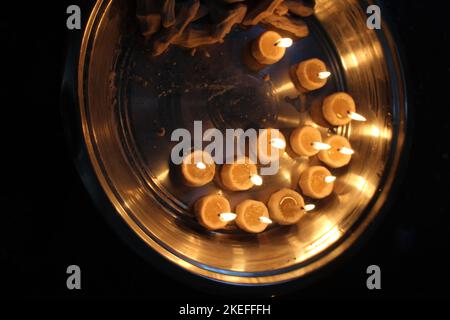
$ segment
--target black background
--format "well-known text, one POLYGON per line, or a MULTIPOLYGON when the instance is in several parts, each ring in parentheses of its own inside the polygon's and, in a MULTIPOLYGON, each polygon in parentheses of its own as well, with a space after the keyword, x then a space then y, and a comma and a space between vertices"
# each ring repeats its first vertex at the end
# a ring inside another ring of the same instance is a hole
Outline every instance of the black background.
MULTIPOLYGON (((94 206, 75 169, 68 149, 61 118, 59 96, 68 31, 65 26, 67 4, 85 4, 93 1, 45 1, 1 6, 1 79, 1 154, 0 295, 7 298, 51 298, 70 299, 107 298, 141 298, 186 301, 221 300, 212 292, 205 292, 178 282, 170 276, 155 269, 132 251, 112 230, 94 206), (66 267, 73 263, 82 268, 82 291, 66 290, 66 267)), ((450 67, 449 62, 449 29, 444 11, 426 1, 389 1, 383 14, 389 15, 393 28, 397 30, 399 41, 406 63, 410 105, 415 120, 410 135, 412 142, 409 156, 403 167, 404 177, 396 194, 391 209, 375 234, 351 259, 312 285, 271 299, 275 301, 305 299, 375 299, 450 298, 450 263, 449 152, 450 67), (382 291, 368 291, 365 285, 366 267, 373 263, 382 268, 382 291)))

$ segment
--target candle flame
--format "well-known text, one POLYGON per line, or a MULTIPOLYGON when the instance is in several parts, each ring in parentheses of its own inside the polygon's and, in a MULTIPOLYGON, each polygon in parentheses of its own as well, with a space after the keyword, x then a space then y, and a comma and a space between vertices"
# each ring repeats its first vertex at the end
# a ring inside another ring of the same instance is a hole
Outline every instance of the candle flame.
POLYGON ((250 177, 250 179, 254 185, 261 186, 263 184, 263 180, 262 177, 256 174, 250 177))
POLYGON ((325 143, 319 142, 313 142, 312 145, 313 148, 320 151, 321 150, 327 150, 331 149, 331 145, 325 143))
POLYGON ((356 152, 355 151, 351 149, 346 147, 341 147, 343 148, 339 148, 338 151, 343 154, 348 155, 352 155, 356 152))
POLYGON ((332 182, 336 181, 337 177, 333 176, 326 176, 324 180, 325 180, 326 183, 334 183, 332 182))
POLYGON ((196 165, 197 168, 201 170, 205 170, 206 168, 206 164, 202 162, 198 162, 196 165))
POLYGON ((237 216, 235 213, 228 213, 224 212, 226 213, 220 213, 219 216, 220 220, 225 222, 229 222, 235 220, 237 216))
POLYGON ((270 144, 274 147, 278 149, 284 149, 286 147, 286 143, 283 139, 279 138, 273 138, 272 140, 271 138, 270 144))
POLYGON ((322 71, 324 72, 319 72, 318 74, 318 78, 323 80, 326 79, 331 76, 331 72, 327 71, 322 71))
POLYGON ((352 120, 364 122, 368 120, 363 116, 357 113, 349 111, 348 114, 348 118, 349 116, 352 120))
POLYGON ((316 206, 313 204, 307 204, 302 208, 307 212, 314 210, 316 206))
POLYGON ((294 41, 290 38, 281 38, 275 42, 275 46, 286 48, 292 46, 293 42, 294 41))
POLYGON ((260 222, 267 224, 271 224, 272 222, 273 221, 269 218, 264 216, 260 216, 262 217, 259 217, 260 222))

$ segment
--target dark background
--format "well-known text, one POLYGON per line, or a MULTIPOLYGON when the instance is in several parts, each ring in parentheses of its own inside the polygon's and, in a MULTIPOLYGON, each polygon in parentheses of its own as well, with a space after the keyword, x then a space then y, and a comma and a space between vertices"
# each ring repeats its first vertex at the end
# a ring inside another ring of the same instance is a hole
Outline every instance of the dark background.
MULTIPOLYGON (((89 4, 93 1, 50 1, 25 3, 1 5, 1 91, 1 151, 0 295, 6 298, 59 298, 63 299, 112 298, 142 298, 178 300, 182 302, 218 299, 211 291, 207 293, 180 283, 170 276, 155 269, 131 250, 112 230, 95 207, 75 170, 68 147, 61 118, 59 96, 68 31, 65 26, 66 9, 69 4, 89 4), (82 268, 82 291, 66 290, 66 267, 73 263, 82 268)), ((383 15, 390 13, 390 20, 398 34, 399 44, 405 58, 410 95, 409 100, 415 123, 409 134, 412 140, 409 156, 403 167, 404 175, 389 212, 378 230, 354 256, 340 267, 308 287, 274 297, 274 301, 318 298, 341 299, 371 299, 450 298, 450 261, 449 154, 450 150, 448 110, 450 106, 449 34, 445 12, 425 1, 389 1, 383 15), (365 284, 367 265, 378 264, 382 270, 382 291, 368 291, 365 284)))

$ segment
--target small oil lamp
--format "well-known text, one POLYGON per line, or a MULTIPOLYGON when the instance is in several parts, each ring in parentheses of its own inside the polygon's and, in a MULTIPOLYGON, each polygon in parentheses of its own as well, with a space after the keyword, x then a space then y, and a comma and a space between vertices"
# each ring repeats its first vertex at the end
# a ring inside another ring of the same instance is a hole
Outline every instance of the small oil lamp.
POLYGON ((209 230, 216 230, 225 228, 228 223, 236 218, 236 214, 232 213, 229 201, 222 195, 215 194, 205 196, 196 201, 194 208, 195 214, 198 221, 202 226, 209 230))
POLYGON ((236 210, 237 215, 236 222, 237 226, 241 229, 247 232, 252 233, 259 233, 265 230, 272 221, 269 217, 269 213, 267 207, 263 202, 252 200, 246 200, 237 205, 236 210))
POLYGON ((354 99, 348 94, 344 92, 339 92, 331 95, 325 98, 323 102, 322 108, 323 116, 331 125, 338 126, 344 125, 348 124, 351 120, 360 121, 366 121, 366 118, 356 112, 356 105, 354 99))

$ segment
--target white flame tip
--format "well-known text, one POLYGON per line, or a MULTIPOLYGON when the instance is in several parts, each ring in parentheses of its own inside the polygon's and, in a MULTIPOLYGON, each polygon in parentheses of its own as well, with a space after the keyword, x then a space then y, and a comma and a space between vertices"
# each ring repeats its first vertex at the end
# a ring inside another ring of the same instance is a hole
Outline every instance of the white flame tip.
POLYGON ((229 213, 225 212, 227 213, 220 213, 219 216, 220 220, 221 220, 225 222, 227 222, 235 220, 237 216, 235 213, 229 213))
POLYGON ((348 115, 352 120, 364 122, 368 120, 363 116, 357 113, 353 112, 349 111, 351 112, 348 112, 348 115))
POLYGON ((261 176, 254 174, 256 175, 252 175, 250 179, 254 185, 259 186, 261 186, 263 184, 263 180, 261 176))
POLYGON ((293 42, 294 41, 290 38, 281 38, 275 42, 275 46, 276 46, 280 47, 285 48, 292 46, 293 42))
POLYGON ((312 145, 313 148, 320 151, 323 150, 327 150, 331 149, 331 145, 325 143, 319 142, 313 142, 312 145))
POLYGON ((313 210, 317 207, 313 204, 307 204, 302 208, 307 212, 308 212, 313 210))
POLYGON ((260 222, 268 224, 271 224, 272 222, 273 221, 269 218, 264 216, 260 216, 262 217, 259 217, 260 222))
POLYGON ((322 71, 324 72, 319 72, 318 75, 319 79, 323 79, 322 80, 329 78, 331 76, 331 72, 327 71, 322 71))
POLYGON ((206 164, 202 162, 198 162, 196 165, 196 167, 201 170, 207 169, 206 168, 206 164))
POLYGON ((343 154, 348 155, 352 155, 356 152, 355 151, 351 149, 346 147, 342 147, 341 149, 340 147, 338 151, 343 154))

